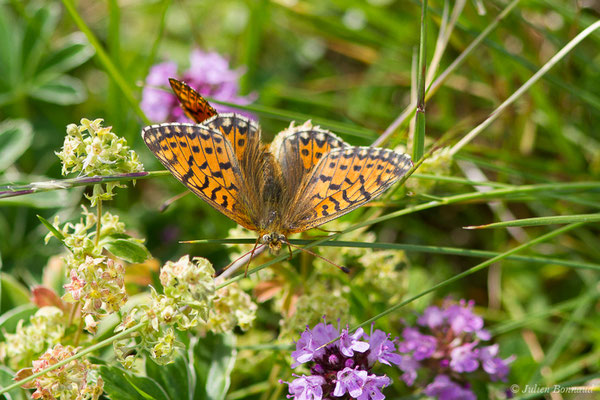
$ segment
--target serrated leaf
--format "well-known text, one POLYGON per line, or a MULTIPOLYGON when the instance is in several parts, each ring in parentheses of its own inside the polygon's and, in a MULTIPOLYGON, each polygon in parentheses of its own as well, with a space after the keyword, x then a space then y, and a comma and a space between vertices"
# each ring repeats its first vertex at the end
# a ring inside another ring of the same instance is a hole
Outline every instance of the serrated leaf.
POLYGON ((84 86, 80 79, 65 75, 61 75, 49 81, 38 86, 30 92, 31 97, 51 103, 55 104, 64 105, 78 104, 82 102, 88 97, 84 86))
POLYGON ((103 247, 119 258, 130 263, 140 263, 151 257, 149 252, 145 246, 134 238, 127 239, 119 239, 109 240, 104 243, 103 247))
POLYGON ((33 133, 31 125, 27 120, 9 120, 5 121, 0 124, 0 171, 2 171, 10 166, 28 149, 31 144, 33 136, 33 133))
POLYGON ((146 372, 147 376, 155 380, 168 394, 171 399, 185 400, 190 399, 190 395, 189 391, 191 374, 188 368, 187 358, 180 354, 175 358, 174 362, 166 365, 157 365, 149 356, 146 360, 146 372), (172 384, 177 381, 176 385, 172 384))
POLYGON ((229 388, 230 382, 230 375, 236 360, 237 353, 235 349, 235 336, 231 334, 215 334, 209 333, 204 337, 199 339, 193 349, 193 364, 197 379, 195 388, 194 399, 198 398, 214 400, 223 400, 229 388))
POLYGON ((100 366, 100 374, 104 382, 104 390, 108 397, 114 400, 137 400, 141 399, 156 400, 171 400, 162 388, 152 379, 135 375, 116 367, 104 366, 100 366))

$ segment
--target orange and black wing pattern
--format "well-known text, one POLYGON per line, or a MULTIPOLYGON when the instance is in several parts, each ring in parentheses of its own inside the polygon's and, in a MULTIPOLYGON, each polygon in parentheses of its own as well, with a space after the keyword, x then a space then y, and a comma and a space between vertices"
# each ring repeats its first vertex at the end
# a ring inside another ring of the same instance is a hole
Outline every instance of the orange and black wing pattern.
POLYGON ((260 146, 260 128, 256 122, 239 114, 228 113, 215 116, 203 122, 201 125, 220 133, 228 140, 231 145, 238 160, 243 160, 248 151, 253 151, 260 146))
POLYGON ((403 176, 411 168, 412 163, 408 155, 386 149, 370 147, 345 147, 332 150, 325 155, 306 178, 303 185, 296 195, 298 205, 290 219, 290 233, 299 232, 318 226, 343 215, 361 206, 380 195, 403 176))
POLYGON ((246 195, 248 191, 234 150, 230 142, 218 131, 202 125, 175 123, 147 126, 142 130, 142 137, 149 148, 169 171, 182 183, 198 196, 207 202, 220 212, 241 225, 251 230, 258 230, 249 214, 249 201, 246 195))
POLYGON ((309 120, 301 126, 292 126, 278 134, 270 146, 270 150, 277 160, 286 179, 286 183, 290 188, 298 189, 302 181, 319 162, 321 158, 334 149, 340 148, 349 147, 344 141, 332 133, 317 126, 312 126, 309 120))
POLYGON ((201 123, 213 116, 217 115, 217 111, 209 104, 207 100, 202 97, 199 93, 184 82, 177 80, 173 78, 169 78, 170 84, 174 92, 180 103, 181 108, 183 109, 187 117, 197 123, 201 123))

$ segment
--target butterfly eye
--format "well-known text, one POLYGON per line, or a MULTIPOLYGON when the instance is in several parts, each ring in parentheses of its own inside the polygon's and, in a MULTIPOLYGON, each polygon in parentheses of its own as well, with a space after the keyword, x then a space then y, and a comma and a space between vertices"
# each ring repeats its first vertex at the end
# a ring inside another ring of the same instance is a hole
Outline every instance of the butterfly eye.
POLYGON ((261 241, 262 243, 266 243, 270 242, 271 238, 269 234, 265 234, 264 236, 263 234, 261 241))

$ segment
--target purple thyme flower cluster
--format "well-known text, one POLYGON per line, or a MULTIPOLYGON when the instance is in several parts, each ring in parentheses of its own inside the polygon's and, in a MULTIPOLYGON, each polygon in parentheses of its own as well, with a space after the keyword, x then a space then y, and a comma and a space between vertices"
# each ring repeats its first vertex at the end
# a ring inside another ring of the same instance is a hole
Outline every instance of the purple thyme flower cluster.
MULTIPOLYGON (((245 106, 255 100, 253 95, 243 97, 238 95, 239 88, 238 79, 244 73, 241 69, 234 70, 230 69, 228 60, 215 52, 206 52, 196 49, 190 54, 190 68, 181 75, 177 73, 177 64, 173 62, 165 62, 152 66, 146 79, 146 85, 143 89, 141 107, 149 119, 155 122, 175 121, 180 122, 192 122, 186 117, 175 96, 170 90, 165 90, 169 85, 168 78, 174 78, 182 80, 198 91, 201 95, 245 106)), ((213 105, 219 113, 235 111, 228 106, 213 105)))
POLYGON ((398 343, 398 350, 401 355, 401 361, 398 365, 403 372, 402 378, 408 386, 412 386, 417 378, 418 370, 423 370, 426 379, 435 375, 434 380, 425 387, 424 393, 440 400, 475 400, 477 396, 469 389, 468 374, 480 370, 486 373, 492 381, 506 380, 509 370, 508 366, 515 358, 511 357, 504 360, 498 357, 498 345, 480 346, 480 341, 490 340, 490 333, 483 328, 483 318, 473 313, 473 302, 461 300, 459 304, 446 300, 442 307, 432 306, 427 308, 417 321, 417 327, 406 327, 402 334, 403 341, 398 343))
POLYGON ((396 352, 395 344, 389 339, 389 335, 380 330, 376 330, 369 336, 360 328, 351 335, 347 327, 340 332, 331 324, 319 323, 312 330, 307 327, 296 344, 296 350, 291 354, 294 361, 293 368, 305 363, 311 363, 311 376, 293 374, 297 378, 290 382, 283 382, 289 385, 289 398, 300 400, 344 399, 379 400, 386 398, 380 390, 393 382, 385 375, 379 376, 370 372, 376 362, 389 365, 394 364, 399 365, 402 357, 396 352), (339 337, 336 341, 325 346, 323 345, 339 337))

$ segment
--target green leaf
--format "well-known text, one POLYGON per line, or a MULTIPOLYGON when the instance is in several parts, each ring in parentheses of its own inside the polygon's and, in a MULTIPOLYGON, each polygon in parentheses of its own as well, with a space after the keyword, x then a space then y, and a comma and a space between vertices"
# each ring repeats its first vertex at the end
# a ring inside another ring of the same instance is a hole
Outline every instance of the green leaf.
POLYGON ((85 37, 81 32, 76 32, 65 38, 64 44, 50 54, 42 61, 38 71, 40 73, 52 73, 58 75, 66 72, 84 63, 93 56, 94 50, 85 37))
POLYGON ((1 306, 0 313, 4 313, 11 309, 24 304, 30 304, 29 292, 25 286, 18 282, 15 278, 7 274, 3 273, 0 274, 1 294, 1 306))
POLYGON ((13 333, 16 331, 16 328, 20 320, 28 321, 30 317, 36 313, 38 309, 33 303, 27 303, 13 308, 3 313, 0 317, 0 340, 4 340, 4 332, 13 333))
POLYGON ((104 382, 104 389, 109 398, 116 400, 137 400, 141 399, 156 400, 171 400, 161 387, 152 379, 135 375, 116 367, 104 366, 100 366, 100 373, 104 382))
POLYGON ((29 122, 25 120, 8 120, 0 123, 0 172, 12 165, 30 146, 33 138, 32 128, 29 122))
POLYGON ((0 207, 11 206, 36 208, 37 209, 66 208, 75 205, 81 199, 81 190, 69 191, 64 190, 62 191, 44 191, 28 194, 24 196, 11 197, 7 198, 0 198, 0 207))
POLYGON ((103 242, 103 247, 119 258, 130 263, 140 263, 151 257, 150 253, 145 246, 136 239, 132 238, 127 239, 110 239, 103 242))
MULTIPOLYGON (((13 379, 16 373, 9 368, 5 366, 0 366, 0 387, 5 387, 10 385, 14 383, 13 379)), ((2 398, 6 400, 13 400, 20 399, 24 398, 22 389, 16 388, 6 393, 4 393, 2 398)))
POLYGON ((231 334, 217 334, 209 333, 203 338, 199 338, 193 349, 193 364, 197 379, 194 396, 195 399, 201 399, 220 400, 224 399, 230 384, 230 375, 234 365, 237 354, 235 347, 235 336, 231 334))
POLYGON ((33 16, 26 21, 26 26, 22 42, 22 49, 21 66, 25 72, 25 76, 31 76, 31 72, 35 71, 40 59, 45 52, 45 48, 51 40, 51 36, 56 27, 60 13, 60 9, 57 3, 50 3, 35 10, 33 16))
POLYGON ((78 104, 84 101, 87 97, 87 93, 83 84, 79 79, 65 75, 62 75, 55 78, 51 81, 42 84, 31 91, 31 97, 44 101, 60 105, 65 105, 78 104))
POLYGON ((18 67, 20 56, 20 48, 19 44, 22 33, 18 26, 14 23, 15 17, 9 12, 8 7, 0 6, 0 92, 6 92, 22 79, 17 79, 21 71, 18 67))
POLYGON ((40 221, 49 231, 53 233, 55 237, 62 241, 65 239, 65 236, 58 230, 48 221, 46 219, 39 215, 37 215, 37 217, 40 221))
POLYGON ((148 377, 154 379, 167 393, 171 399, 190 399, 190 382, 193 376, 190 372, 186 358, 180 354, 175 359, 173 363, 165 365, 159 365, 153 361, 150 357, 146 357, 146 373, 148 377), (172 383, 177 382, 177 384, 172 383))

